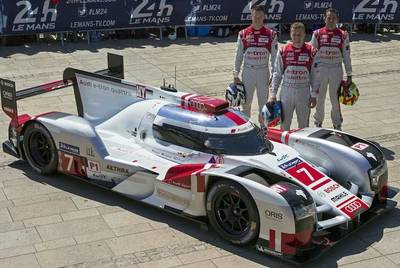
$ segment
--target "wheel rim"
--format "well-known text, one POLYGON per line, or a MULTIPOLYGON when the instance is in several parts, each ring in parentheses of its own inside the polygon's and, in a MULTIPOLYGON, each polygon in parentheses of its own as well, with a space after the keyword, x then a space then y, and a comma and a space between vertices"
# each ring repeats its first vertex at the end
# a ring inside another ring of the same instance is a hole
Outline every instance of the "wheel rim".
POLYGON ((241 235, 245 234, 249 230, 250 222, 250 216, 248 207, 245 201, 235 192, 224 192, 219 195, 216 199, 215 206, 215 211, 217 220, 221 228, 226 232, 232 235, 241 235))
POLYGON ((29 139, 29 152, 33 161, 36 162, 34 163, 40 167, 48 166, 47 165, 51 163, 52 152, 51 145, 49 141, 45 135, 42 132, 38 131, 34 131, 36 132, 32 133, 29 139))

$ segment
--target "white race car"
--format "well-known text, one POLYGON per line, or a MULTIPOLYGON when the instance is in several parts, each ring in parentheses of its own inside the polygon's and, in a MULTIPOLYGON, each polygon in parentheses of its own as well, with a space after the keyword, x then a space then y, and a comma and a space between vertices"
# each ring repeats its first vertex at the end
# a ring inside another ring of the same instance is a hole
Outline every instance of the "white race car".
POLYGON ((297 260, 304 260, 317 255, 374 216, 395 206, 395 202, 388 198, 388 171, 383 153, 372 143, 339 131, 319 128, 309 128, 286 132, 274 129, 268 130, 268 136, 242 113, 229 107, 226 101, 206 96, 180 92, 172 87, 153 87, 123 80, 123 60, 121 56, 109 54, 109 69, 94 73, 68 68, 64 72, 65 79, 16 92, 14 81, 0 79, 3 111, 10 117, 9 139, 2 144, 4 151, 28 162, 33 169, 43 174, 62 172, 108 188, 131 198, 183 215, 194 217, 207 216, 209 222, 219 235, 234 244, 243 245, 255 244, 257 250, 297 260), (17 113, 17 100, 73 85, 78 115, 54 112, 33 116, 17 113))

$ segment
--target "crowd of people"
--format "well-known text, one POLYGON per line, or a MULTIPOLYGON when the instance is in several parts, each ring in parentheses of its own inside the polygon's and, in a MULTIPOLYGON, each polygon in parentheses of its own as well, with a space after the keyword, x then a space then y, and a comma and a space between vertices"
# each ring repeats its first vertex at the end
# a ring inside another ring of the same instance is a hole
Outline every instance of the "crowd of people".
POLYGON ((352 72, 349 36, 347 32, 337 27, 338 19, 338 14, 336 10, 331 8, 327 9, 325 15, 325 26, 314 31, 310 43, 305 43, 306 29, 303 23, 295 22, 290 27, 290 41, 278 49, 277 33, 264 25, 265 12, 263 6, 252 6, 252 24, 239 32, 234 62, 233 79, 234 85, 244 85, 246 100, 242 108, 243 112, 250 117, 253 95, 257 93, 259 113, 259 122, 262 127, 265 123, 265 119, 261 116, 263 107, 265 102, 272 103, 276 102, 279 96, 282 107, 282 116, 281 129, 290 130, 294 112, 296 112, 299 128, 309 127, 311 108, 316 108, 313 117, 315 127, 323 127, 325 100, 328 90, 332 106, 331 117, 334 129, 341 130, 343 120, 340 109, 337 90, 343 78, 343 69, 342 64, 344 62, 347 84, 352 83, 352 72))

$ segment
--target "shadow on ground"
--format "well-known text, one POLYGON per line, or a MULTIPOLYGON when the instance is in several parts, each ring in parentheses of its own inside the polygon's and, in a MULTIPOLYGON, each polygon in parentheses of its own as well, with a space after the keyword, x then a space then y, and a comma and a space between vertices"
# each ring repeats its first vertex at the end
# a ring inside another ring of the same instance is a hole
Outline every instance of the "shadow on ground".
MULTIPOLYGON (((165 211, 137 201, 132 200, 118 194, 91 184, 84 181, 60 174, 49 176, 43 176, 35 173, 27 163, 23 161, 15 161, 8 166, 21 170, 30 179, 38 183, 46 184, 77 196, 88 199, 110 206, 120 207, 126 210, 151 220, 163 223, 174 229, 198 240, 209 244, 259 264, 274 267, 283 267, 298 266, 286 261, 257 252, 254 247, 247 247, 245 248, 232 245, 218 237, 218 236, 210 227, 206 231, 199 223, 192 220, 174 215, 165 211)), ((362 253, 375 242, 381 240, 385 228, 393 228, 400 225, 400 221, 394 221, 388 213, 381 216, 377 219, 356 231, 343 241, 312 262, 302 264, 308 267, 337 267, 337 262, 344 257, 362 253), (360 232, 365 228, 372 227, 374 234, 373 238, 362 242, 358 239, 355 243, 352 238, 357 237, 360 232)), ((205 218, 199 218, 200 221, 205 222, 205 218)), ((395 214, 400 211, 397 207, 395 214)))

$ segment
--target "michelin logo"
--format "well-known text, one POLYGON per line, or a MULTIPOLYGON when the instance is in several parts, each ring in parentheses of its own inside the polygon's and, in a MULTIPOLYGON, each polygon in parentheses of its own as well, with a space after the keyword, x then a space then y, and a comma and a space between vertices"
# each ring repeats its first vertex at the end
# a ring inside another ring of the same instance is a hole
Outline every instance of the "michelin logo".
POLYGON ((283 164, 279 165, 280 168, 284 170, 287 170, 303 162, 298 158, 295 158, 291 160, 287 162, 286 162, 283 164))
POLYGON ((80 148, 76 146, 61 142, 59 142, 59 149, 64 151, 67 152, 72 153, 78 155, 80 154, 80 148))

